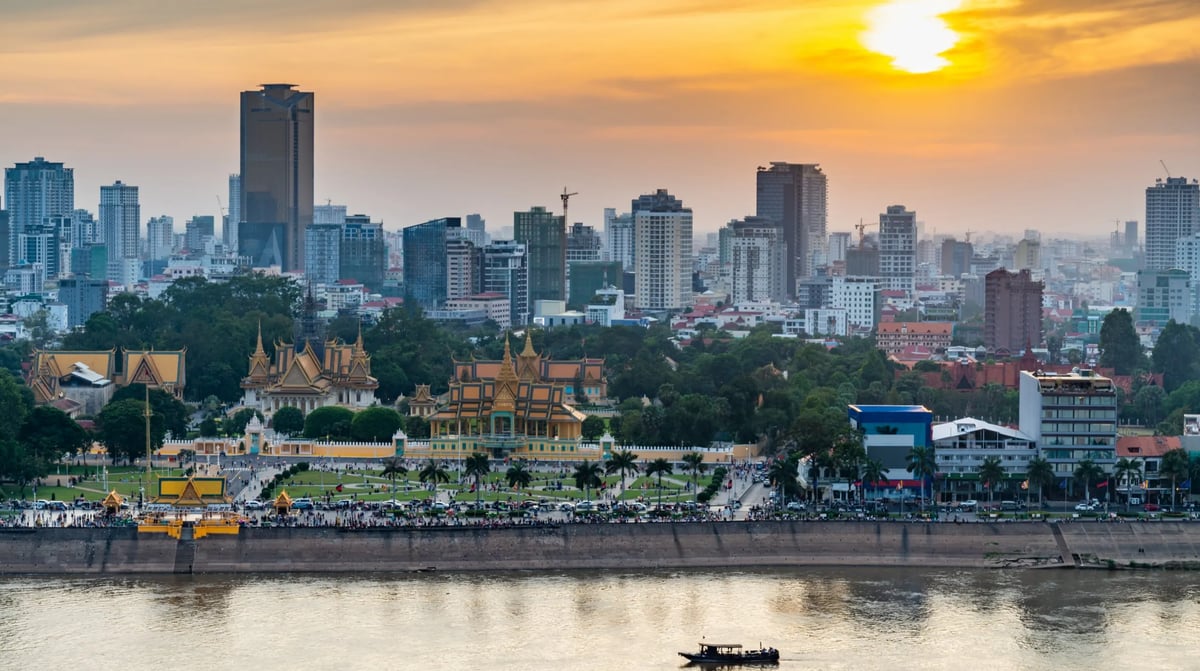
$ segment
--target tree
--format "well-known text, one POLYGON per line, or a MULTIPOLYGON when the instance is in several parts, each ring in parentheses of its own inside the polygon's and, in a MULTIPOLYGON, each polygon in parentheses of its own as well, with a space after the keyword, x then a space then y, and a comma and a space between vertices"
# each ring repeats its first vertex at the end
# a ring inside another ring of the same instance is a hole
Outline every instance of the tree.
POLYGON ((1105 318, 1101 327, 1099 342, 1100 356, 1099 365, 1103 367, 1112 367, 1116 375, 1130 375, 1145 368, 1145 358, 1140 341, 1134 326, 1132 315, 1127 309, 1121 308, 1111 311, 1105 318))
POLYGON ((934 447, 914 446, 908 455, 908 464, 905 469, 922 481, 921 495, 924 499, 924 484, 927 479, 932 479, 936 473, 937 465, 934 447))
POLYGON ((215 419, 211 417, 206 417, 201 422, 199 426, 199 435, 203 437, 217 437, 220 433, 219 428, 215 419))
POLYGON ((393 456, 384 460, 381 476, 387 478, 391 481, 391 499, 395 501, 396 491, 396 477, 400 475, 407 475, 408 469, 404 464, 403 460, 398 457, 393 456))
POLYGON ((351 410, 338 406, 325 406, 313 410, 305 417, 304 437, 311 439, 347 440, 351 439, 354 414, 351 410))
POLYGON ((611 474, 615 472, 620 474, 621 480, 621 489, 624 493, 627 474, 636 474, 639 470, 639 465, 637 462, 637 455, 627 450, 619 450, 612 453, 605 466, 606 473, 611 474))
POLYGON ((834 445, 833 452, 834 467, 847 482, 847 499, 849 499, 850 489, 853 481, 859 477, 860 466, 867 457, 861 434, 856 431, 846 430, 839 435, 834 445))
POLYGON ((1128 512, 1129 506, 1129 501, 1132 487, 1135 482, 1140 483, 1143 477, 1142 461, 1136 458, 1132 459, 1126 457, 1122 457, 1114 464, 1114 476, 1118 483, 1124 482, 1126 491, 1126 509, 1128 512))
MULTIPOLYGON (((115 459, 124 459, 131 462, 146 455, 145 414, 145 402, 132 399, 126 399, 106 404, 97 417, 99 427, 98 438, 108 449, 110 455, 115 459)), ((151 450, 161 447, 166 432, 161 417, 152 414, 151 421, 151 450)))
POLYGON ((581 432, 584 440, 591 441, 598 439, 603 433, 605 429, 605 423, 602 418, 594 415, 589 415, 583 421, 581 427, 581 432))
POLYGON ((769 484, 777 489, 778 505, 781 509, 785 502, 799 491, 798 472, 798 459, 793 454, 787 457, 775 460, 769 465, 766 476, 769 484))
POLYGON ((985 458, 981 465, 978 468, 978 473, 980 480, 988 490, 988 499, 989 509, 992 505, 994 492, 998 484, 1002 482, 1006 475, 1005 471, 999 457, 994 456, 990 456, 985 458))
POLYGON ((7 371, 0 371, 0 436, 12 437, 17 435, 32 409, 32 398, 25 395, 28 389, 21 384, 7 371))
POLYGON ((1106 476, 1102 468, 1090 459, 1083 459, 1078 462, 1073 474, 1075 480, 1083 485, 1085 492, 1084 500, 1090 501, 1090 491, 1089 487, 1090 483, 1098 481, 1106 476))
POLYGON ((862 477, 864 486, 868 484, 875 488, 882 481, 886 479, 886 474, 887 470, 879 459, 867 459, 863 466, 862 477))
POLYGON ((30 452, 13 439, 8 437, 0 437, 0 479, 13 480, 19 487, 23 499, 26 486, 46 473, 45 464, 34 458, 30 452))
POLYGON ((1159 468, 1159 475, 1171 478, 1171 508, 1173 512, 1176 504, 1177 483, 1189 477, 1189 465, 1188 456, 1185 450, 1181 448, 1177 448, 1164 453, 1159 468))
POLYGON ((290 406, 285 406, 275 411, 271 418, 272 428, 278 433, 285 436, 292 436, 303 432, 305 423, 305 417, 303 411, 296 407, 290 406))
POLYGON ((411 438, 424 439, 430 437, 430 426, 428 420, 422 416, 412 415, 405 418, 405 432, 411 438))
POLYGON ((403 418, 393 409, 383 406, 372 406, 354 414, 351 424, 351 432, 353 439, 366 442, 377 442, 388 441, 399 430, 403 427, 403 418))
POLYGON ((427 484, 432 483, 433 487, 433 500, 437 501, 437 484, 449 482, 450 476, 447 472, 436 459, 431 458, 426 463, 417 476, 421 482, 427 484))
POLYGON ((1029 489, 1037 488, 1039 495, 1039 503, 1044 499, 1044 489, 1054 482, 1054 472, 1053 467, 1048 460, 1040 457, 1035 457, 1028 462, 1026 475, 1029 489))
POLYGON ((590 501, 590 492, 591 488, 600 486, 602 482, 601 475, 603 471, 601 463, 584 459, 581 463, 577 464, 573 476, 574 480, 577 487, 585 492, 585 496, 586 500, 590 501))
POLYGON ((255 409, 251 408, 244 408, 237 411, 234 415, 223 422, 224 428, 228 436, 233 437, 242 436, 245 432, 247 426, 252 419, 257 417, 260 422, 264 419, 262 413, 255 409))
MULTIPOLYGON (((150 389, 148 393, 152 413, 157 417, 161 418, 164 424, 164 430, 181 439, 187 435, 187 427, 191 417, 191 412, 185 404, 171 394, 159 389, 150 389)), ((131 399, 142 401, 147 397, 147 390, 143 384, 131 384, 116 391, 109 402, 131 399)))
POLYGON ((505 478, 510 488, 519 489, 528 488, 532 480, 532 474, 528 469, 523 461, 517 461, 508 468, 505 474, 505 478))
POLYGON ((660 510, 662 503, 662 477, 673 473, 673 466, 666 458, 657 458, 646 465, 645 470, 646 475, 650 477, 657 476, 658 486, 658 503, 660 510))
POLYGON ((691 452, 683 455, 682 459, 686 471, 690 472, 692 476, 692 480, 694 496, 694 502, 698 503, 698 478, 699 474, 705 471, 707 466, 704 462, 704 455, 698 452, 691 452))
POLYGON ((1194 327, 1170 320, 1163 329, 1155 342, 1151 357, 1154 371, 1163 373, 1163 386, 1169 394, 1185 383, 1200 378, 1200 332, 1194 327))
POLYGON ((474 487, 476 495, 476 509, 481 508, 482 480, 491 470, 490 459, 486 453, 476 452, 467 457, 464 462, 464 476, 470 478, 474 478, 474 487))
POLYGON ((34 458, 47 462, 56 461, 66 454, 76 454, 85 450, 90 442, 90 434, 65 413, 51 406, 38 406, 33 409, 26 419, 18 435, 18 441, 34 458))

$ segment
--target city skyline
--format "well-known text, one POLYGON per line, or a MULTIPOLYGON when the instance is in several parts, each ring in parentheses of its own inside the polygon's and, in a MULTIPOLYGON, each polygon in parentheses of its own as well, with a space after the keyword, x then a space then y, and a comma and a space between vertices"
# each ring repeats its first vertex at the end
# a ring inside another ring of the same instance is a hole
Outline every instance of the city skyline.
POLYGON ((12 33, 0 71, 5 166, 42 156, 75 169, 77 207, 97 208, 88 198, 116 180, 139 185, 144 216, 214 214, 238 165, 238 92, 279 80, 322 95, 321 118, 316 122, 315 201, 344 203, 394 231, 426 220, 480 211, 497 229, 531 206, 555 207, 563 185, 579 193, 571 203, 571 219, 599 226, 606 206, 621 209, 629 195, 667 188, 694 208, 697 235, 755 212, 755 168, 776 161, 820 164, 829 179, 828 231, 848 231, 860 218, 871 221, 890 204, 903 203, 920 213, 928 234, 986 230, 1018 236, 1026 227, 1064 236, 1108 232, 1126 219, 1144 220, 1144 188, 1170 175, 1200 178, 1199 96, 1200 56, 1189 42, 1200 22, 1194 3, 1097 0, 788 3, 759 0, 728 9, 697 0, 674 0, 647 10, 641 3, 524 2, 502 5, 478 0, 432 3, 232 3, 164 8, 145 2, 9 7, 5 16, 12 33), (950 46, 916 60, 891 48, 897 40, 950 46), (913 21, 892 10, 919 5, 942 11, 913 21), (925 75, 899 70, 941 66, 925 75))

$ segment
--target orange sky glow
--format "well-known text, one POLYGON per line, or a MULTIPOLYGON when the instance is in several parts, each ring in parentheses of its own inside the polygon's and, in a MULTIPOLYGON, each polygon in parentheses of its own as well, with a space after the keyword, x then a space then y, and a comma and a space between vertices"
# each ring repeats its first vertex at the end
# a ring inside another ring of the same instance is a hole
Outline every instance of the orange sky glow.
POLYGON ((96 210, 100 185, 119 180, 141 186, 142 216, 215 214, 217 196, 226 200, 226 176, 238 168, 238 91, 282 80, 316 92, 316 194, 398 228, 436 217, 481 212, 492 230, 511 225, 513 211, 540 204, 556 208, 563 186, 580 193, 571 203, 571 218, 599 226, 604 206, 624 211, 635 196, 665 187, 694 208, 698 233, 754 212, 754 169, 771 161, 820 162, 830 179, 829 230, 844 230, 896 203, 915 209, 929 232, 1041 230, 1045 235, 1106 234, 1118 219, 1143 219, 1144 188, 1163 175, 1160 159, 1177 175, 1200 178, 1200 4, 1193 0, 742 0, 511 0, 217 1, 201 3, 58 1, 7 6, 0 62, 0 162, 7 166, 39 155, 75 167, 77 206, 96 210))

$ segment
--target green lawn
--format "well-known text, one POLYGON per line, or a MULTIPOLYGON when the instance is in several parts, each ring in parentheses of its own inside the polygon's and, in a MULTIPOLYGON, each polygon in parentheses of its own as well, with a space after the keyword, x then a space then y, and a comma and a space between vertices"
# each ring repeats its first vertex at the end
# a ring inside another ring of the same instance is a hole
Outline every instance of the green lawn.
MULTIPOLYGON (((17 498, 71 501, 81 496, 91 501, 100 501, 109 493, 103 486, 103 478, 96 478, 93 470, 87 473, 87 477, 74 487, 44 486, 38 487, 35 496, 32 487, 26 486, 23 497, 19 487, 10 483, 0 486, 0 499, 10 499, 17 498)), ((144 470, 122 468, 119 470, 109 469, 108 478, 108 488, 117 490, 122 496, 136 498, 143 481, 144 470)), ((181 477, 184 470, 176 468, 167 470, 157 469, 152 473, 148 495, 154 496, 157 492, 157 482, 160 477, 181 477)))

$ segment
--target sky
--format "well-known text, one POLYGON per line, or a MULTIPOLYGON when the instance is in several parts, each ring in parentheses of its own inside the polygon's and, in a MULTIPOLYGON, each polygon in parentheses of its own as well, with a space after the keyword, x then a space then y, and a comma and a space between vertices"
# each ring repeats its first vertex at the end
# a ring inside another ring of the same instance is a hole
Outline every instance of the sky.
POLYGON ((1200 179, 1200 0, 658 0, 220 0, 168 3, 157 0, 0 0, 0 165, 42 156, 75 168, 76 206, 96 210, 100 186, 119 180, 139 186, 143 219, 168 213, 181 225, 192 214, 215 214, 238 163, 238 93, 268 82, 291 82, 316 95, 316 201, 346 205, 393 230, 438 217, 482 213, 492 231, 512 224, 512 212, 540 204, 560 212, 563 187, 571 190, 570 219, 601 227, 604 207, 627 211, 632 198, 664 187, 693 208, 696 233, 714 231, 729 220, 755 213, 755 168, 777 161, 820 164, 829 179, 829 231, 848 230, 861 219, 874 222, 890 203, 914 208, 928 233, 1041 231, 1046 236, 1106 235, 1122 219, 1144 219, 1144 189, 1166 174, 1200 179))

